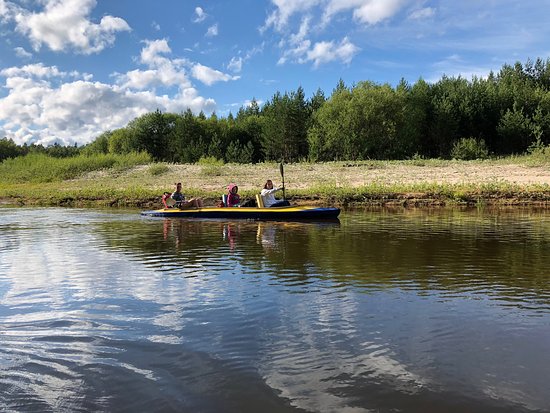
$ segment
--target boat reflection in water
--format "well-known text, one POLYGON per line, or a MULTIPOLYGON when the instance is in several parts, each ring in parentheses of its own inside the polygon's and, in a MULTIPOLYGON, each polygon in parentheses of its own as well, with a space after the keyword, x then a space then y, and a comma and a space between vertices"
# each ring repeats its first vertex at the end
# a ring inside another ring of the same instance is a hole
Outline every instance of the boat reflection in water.
POLYGON ((192 250, 197 246, 197 242, 201 244, 215 256, 217 250, 222 250, 228 246, 231 251, 241 256, 257 253, 257 246, 262 246, 265 251, 283 251, 287 242, 305 242, 309 244, 311 237, 315 237, 315 232, 324 231, 330 228, 340 228, 340 223, 339 219, 318 221, 291 222, 263 221, 240 221, 202 220, 204 221, 163 218, 162 223, 163 242, 173 242, 177 251, 188 247, 192 250))
POLYGON ((336 281, 360 287, 373 288, 388 286, 429 290, 470 290, 472 285, 489 288, 495 286, 488 295, 497 298, 508 297, 516 291, 537 291, 541 284, 540 277, 546 277, 546 259, 540 252, 546 235, 542 236, 536 222, 515 224, 468 216, 457 219, 434 214, 421 217, 392 215, 373 221, 365 214, 365 222, 350 224, 346 221, 297 222, 204 220, 162 218, 135 222, 133 227, 126 224, 114 232, 105 233, 107 241, 130 254, 138 254, 145 264, 156 263, 160 252, 166 265, 184 266, 201 260, 213 262, 229 257, 241 265, 241 270, 256 270, 260 267, 284 278, 291 274, 305 274, 311 277, 332 277, 336 281), (514 240, 524 238, 534 248, 518 249, 514 240), (122 241, 112 234, 128 233, 128 239, 122 241), (142 235, 132 237, 130 233, 142 235))

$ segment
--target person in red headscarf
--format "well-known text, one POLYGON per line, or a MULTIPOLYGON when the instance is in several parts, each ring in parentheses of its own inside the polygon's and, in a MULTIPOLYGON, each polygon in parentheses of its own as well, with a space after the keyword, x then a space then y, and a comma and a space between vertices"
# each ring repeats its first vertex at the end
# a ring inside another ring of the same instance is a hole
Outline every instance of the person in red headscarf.
POLYGON ((228 207, 236 207, 240 206, 241 201, 240 196, 238 193, 238 187, 237 185, 232 183, 228 185, 228 189, 227 204, 228 207))

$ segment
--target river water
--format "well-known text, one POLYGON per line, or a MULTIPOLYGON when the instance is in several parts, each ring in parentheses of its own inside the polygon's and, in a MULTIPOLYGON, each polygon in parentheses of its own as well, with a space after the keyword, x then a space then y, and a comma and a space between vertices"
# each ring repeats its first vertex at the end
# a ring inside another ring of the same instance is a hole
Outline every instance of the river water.
POLYGON ((0 412, 139 412, 274 412, 297 411, 334 412, 550 412, 550 210, 374 210, 343 212, 338 222, 307 223, 203 221, 143 218, 135 211, 43 208, 31 209, 0 208, 0 412))

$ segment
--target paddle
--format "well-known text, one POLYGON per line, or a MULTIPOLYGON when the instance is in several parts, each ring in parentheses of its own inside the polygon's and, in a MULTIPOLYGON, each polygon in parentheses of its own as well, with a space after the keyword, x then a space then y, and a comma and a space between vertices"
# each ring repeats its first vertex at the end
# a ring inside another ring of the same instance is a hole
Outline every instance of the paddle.
POLYGON ((283 200, 286 200, 285 192, 284 177, 284 171, 283 164, 281 161, 280 166, 280 171, 282 179, 283 198, 283 200))

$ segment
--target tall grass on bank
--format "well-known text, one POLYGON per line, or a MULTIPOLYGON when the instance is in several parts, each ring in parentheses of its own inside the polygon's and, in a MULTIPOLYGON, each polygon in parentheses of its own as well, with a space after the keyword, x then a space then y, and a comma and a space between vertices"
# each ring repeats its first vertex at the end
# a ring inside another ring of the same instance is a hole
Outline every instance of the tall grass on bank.
POLYGON ((169 172, 170 169, 166 163, 163 162, 159 163, 154 163, 148 166, 148 173, 153 176, 159 176, 169 172))
POLYGON ((484 183, 460 183, 456 184, 424 183, 410 184, 397 182, 392 184, 387 184, 375 182, 355 188, 338 186, 333 183, 312 186, 308 190, 290 191, 290 195, 305 199, 323 199, 332 204, 345 205, 355 205, 359 204, 370 205, 381 205, 389 203, 403 203, 414 202, 438 205, 453 205, 457 204, 480 205, 489 203, 512 204, 546 203, 550 201, 550 186, 546 184, 534 184, 522 185, 514 183, 496 181, 484 183))
POLYGON ((44 154, 29 154, 25 156, 6 160, 0 164, 0 181, 8 183, 19 183, 30 182, 35 183, 56 182, 76 178, 88 172, 106 169, 124 170, 134 166, 150 163, 151 159, 150 155, 144 152, 120 155, 110 154, 95 154, 90 156, 80 155, 75 157, 63 158, 56 158, 48 156, 44 154))
POLYGON ((218 176, 222 175, 224 161, 211 156, 208 157, 201 157, 197 163, 201 166, 201 175, 206 176, 218 176))

